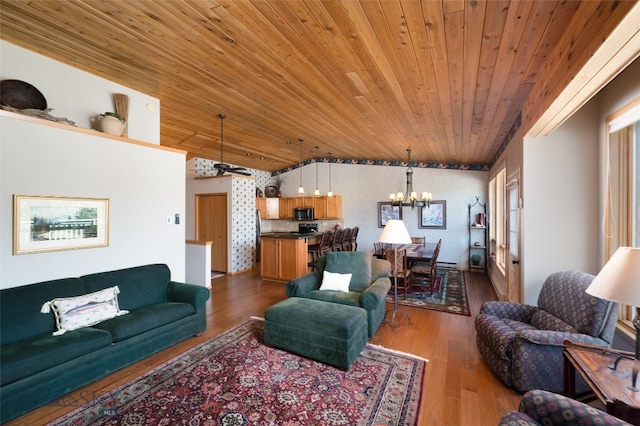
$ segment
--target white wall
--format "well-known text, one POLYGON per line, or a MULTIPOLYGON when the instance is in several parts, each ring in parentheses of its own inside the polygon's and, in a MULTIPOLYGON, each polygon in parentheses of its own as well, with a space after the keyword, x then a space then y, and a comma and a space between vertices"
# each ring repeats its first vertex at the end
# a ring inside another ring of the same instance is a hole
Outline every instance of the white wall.
MULTIPOLYGON (((414 190, 419 192, 426 191, 431 192, 435 200, 446 200, 447 218, 447 230, 418 229, 418 209, 403 208, 403 220, 410 234, 414 236, 425 236, 428 242, 436 242, 441 237, 443 241, 439 259, 444 262, 453 262, 463 269, 468 268, 468 204, 475 202, 475 197, 479 196, 482 203, 487 201, 487 180, 488 172, 414 167, 413 184, 414 190)), ((332 192, 343 197, 343 227, 360 226, 358 251, 373 251, 373 242, 377 241, 382 229, 378 227, 378 202, 386 202, 391 192, 405 191, 406 167, 375 165, 356 165, 331 163, 332 192)), ((283 174, 286 179, 282 187, 283 196, 291 197, 296 196, 300 180, 300 170, 296 169, 283 174)), ((316 185, 315 163, 302 167, 303 186, 307 195, 313 194, 316 185)), ((326 195, 329 188, 329 163, 319 163, 318 168, 318 186, 322 195, 326 195)), ((321 230, 323 224, 320 220, 321 230)))
POLYGON ((166 217, 177 213, 184 218, 185 180, 185 154, 151 145, 144 146, 107 138, 96 132, 95 136, 43 124, 25 121, 22 117, 14 118, 2 116, 0 120, 0 254, 0 289, 42 281, 151 263, 165 263, 169 265, 174 280, 183 281, 185 276, 185 230, 183 222, 179 225, 166 225, 166 217), (108 247, 19 255, 12 255, 13 223, 12 198, 13 194, 108 198, 110 203, 108 247))
POLYGON ((592 273, 598 273, 599 222, 598 217, 598 112, 596 103, 590 102, 549 136, 524 139, 524 162, 523 209, 522 244, 526 259, 523 263, 524 303, 536 304, 541 287, 545 279, 553 272, 572 269, 592 273))
POLYGON ((105 137, 102 133, 51 126, 48 121, 28 122, 21 116, 14 118, 6 115, 0 119, 0 289, 48 280, 151 263, 165 263, 169 265, 174 280, 183 281, 185 277, 185 224, 166 226, 166 218, 177 213, 184 218, 185 178, 185 153, 159 148, 160 105, 157 99, 0 40, 0 79, 18 79, 30 83, 43 93, 53 116, 69 118, 80 128, 91 129, 90 116, 113 110, 112 93, 124 93, 130 96, 129 137, 152 144, 131 144, 105 137), (108 247, 19 255, 12 255, 13 227, 13 194, 108 198, 110 202, 110 231, 108 247), (153 111, 147 110, 147 104, 153 105, 153 111))
POLYGON ((88 129, 92 128, 91 117, 108 111, 115 111, 112 99, 112 93, 122 93, 128 95, 130 99, 128 137, 134 139, 160 145, 160 103, 158 99, 80 70, 4 41, 0 40, 0 80, 15 79, 27 82, 37 88, 47 100, 48 108, 54 109, 49 113, 56 117, 64 117, 74 122, 79 127, 88 129), (149 111, 147 105, 153 105, 153 111, 149 111))

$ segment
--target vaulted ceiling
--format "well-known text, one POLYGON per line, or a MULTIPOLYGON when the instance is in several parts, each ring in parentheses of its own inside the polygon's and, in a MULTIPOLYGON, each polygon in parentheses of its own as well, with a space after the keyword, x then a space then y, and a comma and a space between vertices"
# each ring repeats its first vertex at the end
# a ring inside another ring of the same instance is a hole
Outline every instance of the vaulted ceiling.
POLYGON ((160 99, 161 105, 161 145, 187 150, 188 156, 220 160, 220 113, 225 114, 224 133, 225 162, 266 171, 278 170, 300 161, 299 139, 303 139, 303 158, 319 155, 374 160, 406 160, 406 149, 412 147, 412 160, 488 165, 496 155, 536 84, 546 84, 537 94, 538 117, 558 93, 557 84, 569 84, 583 64, 635 2, 589 1, 514 1, 450 0, 248 1, 244 0, 194 1, 54 1, 2 0, 0 11, 1 38, 160 99))

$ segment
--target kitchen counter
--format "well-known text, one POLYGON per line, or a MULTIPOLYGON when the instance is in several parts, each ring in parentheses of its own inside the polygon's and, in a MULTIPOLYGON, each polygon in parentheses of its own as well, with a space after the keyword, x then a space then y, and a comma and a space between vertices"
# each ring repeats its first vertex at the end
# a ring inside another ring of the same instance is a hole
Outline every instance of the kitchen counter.
POLYGON ((308 246, 316 239, 321 237, 322 233, 273 232, 261 233, 261 277, 264 279, 286 282, 310 272, 308 246))
POLYGON ((298 239, 311 238, 320 237, 322 234, 318 232, 305 233, 293 232, 269 232, 261 234, 261 238, 279 238, 298 239))

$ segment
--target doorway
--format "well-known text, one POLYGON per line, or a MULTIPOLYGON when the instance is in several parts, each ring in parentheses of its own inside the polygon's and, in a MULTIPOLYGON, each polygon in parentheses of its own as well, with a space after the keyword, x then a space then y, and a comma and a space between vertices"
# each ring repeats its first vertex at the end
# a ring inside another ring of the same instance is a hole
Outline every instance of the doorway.
POLYGON ((195 202, 196 212, 196 239, 199 241, 211 241, 211 267, 213 271, 223 272, 227 273, 227 243, 228 223, 227 206, 228 202, 226 193, 221 193, 217 194, 197 194, 195 202))
POLYGON ((507 300, 516 303, 522 303, 521 273, 520 260, 520 239, 520 221, 521 209, 519 191, 519 171, 512 175, 510 180, 506 187, 507 197, 507 227, 508 231, 507 248, 507 268, 508 272, 507 279, 507 300))

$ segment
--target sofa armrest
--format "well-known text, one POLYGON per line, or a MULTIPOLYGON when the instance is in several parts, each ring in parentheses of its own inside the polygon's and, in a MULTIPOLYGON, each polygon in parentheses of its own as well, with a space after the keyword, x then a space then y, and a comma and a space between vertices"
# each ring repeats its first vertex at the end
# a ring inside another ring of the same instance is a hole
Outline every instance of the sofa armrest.
POLYGON ((530 323, 532 316, 538 309, 537 307, 530 305, 509 302, 495 301, 490 301, 483 303, 480 309, 480 313, 492 315, 501 318, 506 318, 526 323, 530 323))
POLYGON ((371 263, 371 277, 372 283, 380 278, 389 277, 391 273, 391 266, 388 260, 382 259, 372 258, 371 263))
POLYGON ((379 278, 370 285, 362 294, 361 301, 362 305, 365 309, 370 310, 384 302, 386 295, 391 287, 391 283, 388 277, 379 278))
POLYGON ((589 424, 626 425, 627 423, 608 414, 576 400, 557 394, 548 391, 536 389, 525 393, 520 402, 519 411, 525 414, 535 421, 541 424, 556 425, 566 425, 566 419, 570 416, 572 424, 589 424))
POLYGON ((210 298, 210 293, 208 289, 200 286, 172 281, 170 281, 167 286, 167 300, 171 302, 177 302, 188 303, 194 306, 196 313, 201 310, 206 310, 205 303, 210 298))
POLYGON ((564 341, 567 340, 578 343, 602 347, 606 347, 609 345, 602 340, 585 334, 577 333, 565 332, 546 330, 524 330, 517 333, 517 337, 525 340, 532 344, 548 346, 564 346, 564 341))
POLYGON ((287 297, 291 297, 300 296, 310 291, 319 289, 320 285, 320 274, 317 270, 313 272, 302 276, 288 282, 286 286, 285 291, 287 297))

